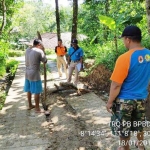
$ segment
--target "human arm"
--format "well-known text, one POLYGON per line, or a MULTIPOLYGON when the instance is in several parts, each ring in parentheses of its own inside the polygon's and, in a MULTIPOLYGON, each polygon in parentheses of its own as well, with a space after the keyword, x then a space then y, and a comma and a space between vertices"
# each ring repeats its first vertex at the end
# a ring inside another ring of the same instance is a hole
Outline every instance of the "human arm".
POLYGON ((69 47, 69 49, 67 55, 67 68, 69 64, 70 66, 71 59, 70 54, 71 56, 70 51, 71 51, 69 47))
POLYGON ((106 103, 106 108, 108 112, 111 112, 111 108, 113 104, 113 102, 117 97, 120 92, 121 88, 122 85, 127 76, 128 76, 129 64, 130 61, 126 59, 126 55, 121 55, 117 60, 115 66, 115 67, 110 79, 112 80, 112 82, 110 88, 109 98, 107 104, 106 103))
POLYGON ((79 70, 83 70, 83 59, 84 53, 82 49, 81 48, 80 57, 81 69, 79 70))
POLYGON ((116 98, 120 92, 120 91, 122 84, 120 83, 118 83, 114 81, 112 81, 111 84, 110 88, 109 97, 107 104, 106 103, 106 108, 108 112, 111 112, 111 107, 112 109, 113 102, 116 98))
POLYGON ((41 48, 40 57, 40 61, 44 62, 42 63, 47 63, 46 52, 45 54, 44 46, 42 50, 41 48))
POLYGON ((66 46, 64 46, 65 50, 66 54, 67 53, 67 49, 66 46))
POLYGON ((68 68, 69 64, 70 66, 71 59, 69 54, 67 60, 66 68, 68 68))
POLYGON ((55 48, 55 52, 57 55, 57 45, 55 48))

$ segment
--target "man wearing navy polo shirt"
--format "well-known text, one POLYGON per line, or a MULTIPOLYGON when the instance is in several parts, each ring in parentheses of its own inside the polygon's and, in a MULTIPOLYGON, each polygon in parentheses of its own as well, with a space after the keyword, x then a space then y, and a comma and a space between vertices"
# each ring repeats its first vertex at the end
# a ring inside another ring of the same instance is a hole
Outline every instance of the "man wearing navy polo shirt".
POLYGON ((77 39, 73 39, 72 41, 72 45, 69 49, 68 52, 68 56, 70 57, 68 57, 69 73, 68 77, 67 82, 71 82, 73 71, 75 70, 74 85, 77 86, 78 80, 79 71, 83 69, 83 52, 82 47, 81 49, 78 45, 78 41, 77 39))

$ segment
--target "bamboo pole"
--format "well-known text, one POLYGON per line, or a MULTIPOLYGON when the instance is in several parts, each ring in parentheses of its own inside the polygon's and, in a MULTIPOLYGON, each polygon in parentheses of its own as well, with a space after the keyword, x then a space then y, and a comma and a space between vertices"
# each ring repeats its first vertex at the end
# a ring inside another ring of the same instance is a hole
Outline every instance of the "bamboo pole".
MULTIPOLYGON (((46 83, 47 79, 46 72, 46 65, 47 64, 43 63, 44 71, 44 104, 46 101, 46 87, 47 87, 46 83)), ((42 38, 39 31, 37 31, 38 40, 39 38, 42 42, 42 38)))

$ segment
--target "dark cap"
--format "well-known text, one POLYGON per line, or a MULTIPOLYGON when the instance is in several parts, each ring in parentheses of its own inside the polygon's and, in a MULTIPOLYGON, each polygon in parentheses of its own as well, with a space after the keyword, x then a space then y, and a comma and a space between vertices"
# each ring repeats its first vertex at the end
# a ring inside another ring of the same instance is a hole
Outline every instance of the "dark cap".
POLYGON ((72 42, 73 43, 78 44, 78 40, 77 39, 73 39, 72 42))
POLYGON ((35 46, 39 44, 43 45, 42 41, 39 39, 34 39, 33 44, 35 46))
POLYGON ((136 26, 130 25, 132 26, 127 26, 124 30, 121 36, 121 37, 128 36, 132 36, 141 37, 141 30, 136 26))

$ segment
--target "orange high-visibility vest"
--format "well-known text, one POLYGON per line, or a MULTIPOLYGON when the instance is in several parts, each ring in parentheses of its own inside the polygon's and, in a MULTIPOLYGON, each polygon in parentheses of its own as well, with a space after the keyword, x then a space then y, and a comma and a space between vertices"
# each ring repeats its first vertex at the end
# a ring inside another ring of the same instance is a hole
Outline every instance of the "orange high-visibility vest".
POLYGON ((66 54, 66 48, 64 46, 62 47, 57 46, 56 48, 57 50, 57 55, 60 56, 61 54, 61 56, 66 54))

